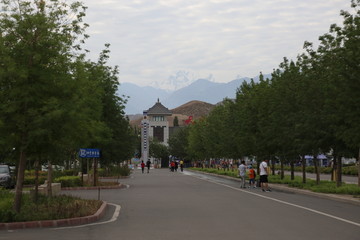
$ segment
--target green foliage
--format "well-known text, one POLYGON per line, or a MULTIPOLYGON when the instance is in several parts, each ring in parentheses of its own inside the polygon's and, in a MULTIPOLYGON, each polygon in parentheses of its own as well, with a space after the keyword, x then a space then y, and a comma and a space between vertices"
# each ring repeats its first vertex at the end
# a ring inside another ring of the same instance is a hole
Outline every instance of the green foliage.
POLYGON ((157 141, 153 140, 151 141, 150 142, 150 156, 160 159, 164 159, 168 157, 169 155, 169 150, 167 146, 157 141))
POLYGON ((131 172, 128 166, 126 165, 119 167, 114 167, 110 168, 113 175, 114 174, 116 174, 112 176, 129 176, 131 172))
MULTIPOLYGON (((106 167, 97 169, 98 175, 100 177, 113 177, 124 176, 122 177, 129 176, 131 172, 127 165, 119 166, 114 166, 113 165, 106 167)), ((93 172, 93 169, 89 171, 92 175, 93 172)))
MULTIPOLYGON (((293 163, 305 155, 315 155, 332 151, 334 159, 341 159, 341 157, 358 157, 360 145, 360 113, 359 109, 360 95, 360 80, 359 75, 360 49, 359 39, 360 35, 360 0, 352 0, 351 5, 351 12, 343 11, 339 14, 343 17, 343 25, 339 26, 332 24, 329 32, 319 37, 320 43, 317 49, 313 49, 313 44, 306 41, 304 45, 304 53, 300 54, 295 61, 285 57, 277 69, 273 71, 271 79, 265 79, 261 73, 258 81, 243 82, 236 92, 236 99, 232 101, 227 101, 222 105, 217 107, 206 117, 196 121, 194 125, 190 126, 187 141, 186 155, 190 156, 196 161, 202 161, 217 158, 225 158, 240 159, 244 157, 251 157, 259 161, 265 158, 278 160, 283 164, 293 163)), ((342 169, 342 173, 354 175, 359 174, 355 167, 342 169)), ((332 168, 321 168, 321 173, 331 173, 332 168)), ((315 172, 315 167, 308 167, 306 171, 315 172)))
MULTIPOLYGON (((26 185, 35 185, 35 178, 36 180, 35 176, 31 175, 27 176, 26 177, 25 175, 23 184, 26 185)), ((44 184, 45 180, 47 180, 47 176, 39 176, 38 181, 39 185, 44 184)))
MULTIPOLYGON (((8 158, 21 159, 17 165, 20 175, 24 174, 27 158, 35 159, 42 165, 42 159, 50 159, 53 165, 66 159, 81 147, 91 147, 95 146, 101 149, 104 161, 108 163, 117 163, 129 157, 134 152, 135 140, 127 119, 124 115, 124 105, 126 101, 116 95, 119 84, 117 76, 119 68, 106 66, 109 55, 109 44, 105 44, 105 49, 100 54, 98 62, 86 60, 82 45, 89 36, 84 32, 89 25, 83 22, 86 8, 81 2, 68 3, 64 0, 40 1, 31 1, 23 0, 15 1, 1 0, 2 11, 0 17, 0 95, 0 156, 4 155, 8 158), (22 158, 11 156, 18 153, 22 158)), ((17 194, 15 203, 17 211, 20 207, 21 189, 17 194)), ((17 183, 21 187, 23 183, 17 183)))
POLYGON ((174 134, 170 136, 169 141, 169 154, 175 157, 176 157, 180 158, 184 160, 190 158, 187 152, 188 145, 188 141, 189 127, 180 127, 174 134))
POLYGON ((218 169, 212 168, 192 168, 195 170, 209 173, 221 175, 233 177, 238 178, 238 174, 237 170, 232 170, 234 171, 230 170, 218 169))
MULTIPOLYGON (((78 171, 74 169, 72 170, 54 171, 52 175, 52 179, 54 182, 54 179, 59 178, 63 176, 77 176, 78 171)), ((25 172, 24 183, 22 184, 27 185, 35 185, 35 179, 36 179, 34 170, 26 170, 25 172)), ((39 171, 39 177, 38 182, 39 180, 39 185, 44 184, 45 180, 49 179, 48 178, 48 172, 44 171, 39 171)))
POLYGON ((347 167, 342 167, 342 173, 345 175, 351 175, 355 176, 358 175, 358 167, 356 166, 349 166, 347 167))
MULTIPOLYGON (((35 176, 35 170, 25 170, 25 176, 35 176)), ((45 171, 38 171, 39 176, 46 176, 49 174, 45 171)))
POLYGON ((173 125, 174 127, 179 126, 179 121, 177 116, 176 115, 173 121, 173 125))
POLYGON ((54 182, 59 183, 61 183, 61 187, 75 187, 82 186, 81 179, 81 177, 77 176, 61 176, 63 177, 56 178, 55 177, 54 182))
POLYGON ((78 169, 71 169, 67 170, 59 171, 59 175, 66 176, 77 176, 79 171, 78 169))
POLYGON ((10 222, 14 220, 15 218, 16 213, 14 212, 12 206, 13 206, 14 198, 13 200, 14 195, 7 190, 4 190, 0 189, 0 222, 5 222, 9 221, 10 222))
POLYGON ((6 223, 7 222, 28 221, 47 220, 51 220, 87 216, 95 213, 101 205, 102 201, 92 200, 85 200, 75 197, 62 195, 49 198, 40 194, 37 204, 33 202, 30 195, 26 194, 22 198, 23 206, 21 212, 17 214, 12 210, 12 206, 14 199, 14 194, 4 190, 0 190, 0 222, 6 223))
MULTIPOLYGON (((346 166, 342 167, 342 174, 347 175, 356 176, 358 175, 358 171, 357 166, 346 166)), ((319 167, 319 172, 323 174, 331 174, 333 170, 331 167, 319 167)), ((307 166, 305 169, 306 172, 311 173, 315 173, 315 169, 314 166, 307 166)), ((301 172, 302 172, 302 167, 294 167, 294 171, 301 172)), ((290 166, 284 166, 284 170, 287 171, 291 171, 291 170, 290 166)), ((278 170, 280 170, 280 166, 279 165, 275 165, 275 169, 278 170)))

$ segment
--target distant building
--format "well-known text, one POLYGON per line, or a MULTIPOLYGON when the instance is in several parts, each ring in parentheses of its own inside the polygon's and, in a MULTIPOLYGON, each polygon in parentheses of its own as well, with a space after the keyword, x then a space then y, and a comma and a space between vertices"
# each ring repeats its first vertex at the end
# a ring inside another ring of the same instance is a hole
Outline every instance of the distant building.
POLYGON ((172 115, 172 112, 161 104, 158 99, 154 106, 148 109, 147 114, 149 121, 149 136, 153 139, 155 139, 162 143, 166 145, 168 145, 169 133, 169 124, 168 117, 172 115))
MULTIPOLYGON (((149 154, 149 139, 155 139, 164 145, 168 145, 169 133, 169 117, 173 114, 169 109, 162 105, 158 99, 154 106, 143 112, 143 119, 141 123, 142 131, 141 130, 142 148, 142 160, 147 161, 149 154)), ((151 160, 153 163, 155 161, 151 160)))

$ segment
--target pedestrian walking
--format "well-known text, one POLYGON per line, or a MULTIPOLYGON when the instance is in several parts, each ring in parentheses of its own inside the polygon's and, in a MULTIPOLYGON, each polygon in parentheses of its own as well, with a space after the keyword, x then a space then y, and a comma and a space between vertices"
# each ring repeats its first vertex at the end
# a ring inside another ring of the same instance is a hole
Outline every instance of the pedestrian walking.
POLYGON ((176 160, 175 162, 175 170, 177 173, 178 166, 178 162, 176 160))
POLYGON ((141 162, 141 167, 142 173, 144 173, 145 165, 144 161, 141 162))
POLYGON ((183 160, 180 160, 180 167, 182 173, 183 171, 184 164, 183 160))
POLYGON ((248 168, 249 168, 249 173, 248 171, 249 179, 249 188, 256 188, 255 181, 256 175, 255 171, 252 166, 251 164, 248 168))
POLYGON ((151 162, 149 159, 146 163, 147 168, 147 172, 148 174, 150 169, 151 163, 151 162))
POLYGON ((171 161, 170 166, 171 172, 174 172, 175 168, 175 162, 173 161, 171 161))
POLYGON ((244 159, 243 161, 242 159, 241 163, 238 168, 239 176, 241 180, 240 187, 241 188, 245 188, 245 184, 246 172, 246 167, 244 159))
POLYGON ((261 188, 263 192, 270 192, 270 189, 268 187, 268 160, 266 159, 261 162, 259 167, 260 169, 260 182, 261 188))

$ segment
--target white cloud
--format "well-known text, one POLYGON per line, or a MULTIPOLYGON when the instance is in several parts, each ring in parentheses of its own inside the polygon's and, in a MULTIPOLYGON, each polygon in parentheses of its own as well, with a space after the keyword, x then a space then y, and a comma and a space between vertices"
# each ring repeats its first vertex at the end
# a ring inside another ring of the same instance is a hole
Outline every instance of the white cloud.
POLYGON ((91 52, 90 57, 96 59, 98 54, 106 42, 111 44, 111 55, 110 64, 120 66, 120 82, 130 82, 142 85, 148 85, 154 81, 163 82, 180 70, 189 71, 195 76, 207 78, 211 73, 215 80, 221 82, 227 82, 233 80, 237 75, 252 77, 260 72, 269 73, 282 61, 283 57, 294 58, 301 53, 304 41, 316 42, 318 37, 327 32, 331 23, 342 23, 342 18, 338 15, 341 9, 350 10, 350 0, 305 0, 301 1, 289 0, 273 0, 269 1, 251 0, 114 0, 99 1, 95 0, 84 0, 85 5, 89 7, 85 21, 90 24, 89 32, 90 36, 86 46, 91 52))

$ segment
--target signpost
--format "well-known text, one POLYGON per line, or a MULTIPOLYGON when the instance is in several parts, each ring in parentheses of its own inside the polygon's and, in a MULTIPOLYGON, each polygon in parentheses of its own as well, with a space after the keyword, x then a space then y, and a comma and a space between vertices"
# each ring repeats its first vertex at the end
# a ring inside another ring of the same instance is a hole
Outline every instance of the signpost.
MULTIPOLYGON (((94 166, 94 186, 96 186, 97 167, 98 162, 97 161, 98 158, 100 158, 100 149, 99 149, 81 148, 79 151, 79 157, 82 158, 93 158, 94 166)), ((82 182, 83 180, 83 172, 82 174, 82 182)))
POLYGON ((97 149, 81 148, 79 152, 79 157, 82 158, 99 158, 100 156, 100 151, 101 150, 97 149))

